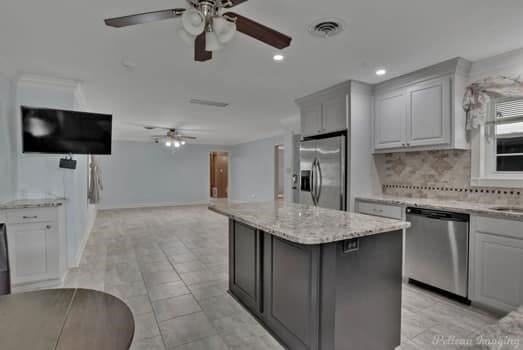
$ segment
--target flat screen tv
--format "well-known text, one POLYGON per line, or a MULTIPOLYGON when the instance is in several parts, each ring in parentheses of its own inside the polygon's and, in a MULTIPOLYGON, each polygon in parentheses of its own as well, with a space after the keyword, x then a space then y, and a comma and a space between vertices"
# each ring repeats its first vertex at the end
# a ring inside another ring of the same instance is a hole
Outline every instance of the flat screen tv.
POLYGON ((77 154, 107 155, 111 153, 112 125, 112 115, 42 108, 36 108, 21 106, 23 138, 23 153, 77 154))

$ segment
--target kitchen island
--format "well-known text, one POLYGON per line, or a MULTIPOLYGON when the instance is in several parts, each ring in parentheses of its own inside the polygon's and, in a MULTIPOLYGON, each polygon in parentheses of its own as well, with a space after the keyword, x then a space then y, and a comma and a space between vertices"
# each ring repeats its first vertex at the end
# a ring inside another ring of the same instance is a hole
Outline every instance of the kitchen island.
POLYGON ((402 230, 409 227, 409 223, 394 220, 282 202, 236 204, 224 203, 209 206, 210 210, 229 217, 229 292, 267 327, 289 350, 392 350, 400 344, 401 326, 402 230))

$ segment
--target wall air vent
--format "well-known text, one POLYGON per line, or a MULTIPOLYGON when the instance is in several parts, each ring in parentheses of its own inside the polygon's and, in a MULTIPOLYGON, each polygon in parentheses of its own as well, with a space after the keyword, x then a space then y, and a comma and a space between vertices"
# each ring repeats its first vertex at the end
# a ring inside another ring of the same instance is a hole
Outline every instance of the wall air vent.
POLYGON ((314 36, 324 38, 328 38, 337 35, 343 31, 345 27, 345 23, 343 20, 336 18, 331 18, 327 19, 321 19, 314 22, 309 28, 309 32, 314 36))
POLYGON ((199 105, 215 107, 219 107, 223 108, 229 106, 229 103, 213 101, 208 100, 196 99, 191 99, 190 102, 191 104, 195 104, 199 105))

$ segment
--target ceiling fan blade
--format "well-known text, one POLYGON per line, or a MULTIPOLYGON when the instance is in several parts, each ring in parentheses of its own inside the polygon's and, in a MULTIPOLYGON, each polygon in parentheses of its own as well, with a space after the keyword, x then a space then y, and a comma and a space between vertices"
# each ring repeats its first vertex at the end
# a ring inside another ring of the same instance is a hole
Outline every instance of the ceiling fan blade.
POLYGON ((178 137, 185 139, 194 140, 198 138, 192 136, 178 135, 178 137))
POLYGON ((237 14, 233 12, 228 12, 223 15, 232 18, 236 18, 237 30, 243 33, 267 44, 276 48, 281 49, 285 48, 289 46, 292 40, 292 38, 284 34, 265 26, 250 19, 237 14))
POLYGON ((212 59, 212 52, 208 51, 206 51, 206 41, 205 30, 203 33, 196 37, 195 44, 195 60, 199 62, 204 62, 209 60, 212 59))
POLYGON ((177 9, 172 9, 150 12, 138 14, 106 19, 105 21, 105 25, 117 28, 129 26, 151 22, 174 18, 178 16, 182 15, 185 9, 181 8, 175 8, 177 9))
POLYGON ((231 8, 238 5, 243 3, 247 1, 248 0, 223 0, 222 3, 225 8, 231 8))

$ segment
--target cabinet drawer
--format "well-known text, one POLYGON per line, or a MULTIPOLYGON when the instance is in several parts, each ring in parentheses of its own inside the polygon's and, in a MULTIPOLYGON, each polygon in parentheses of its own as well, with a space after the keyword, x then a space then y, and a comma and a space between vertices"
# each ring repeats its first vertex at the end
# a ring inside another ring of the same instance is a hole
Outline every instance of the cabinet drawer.
POLYGON ((402 208, 397 206, 382 204, 363 202, 359 201, 357 207, 357 211, 362 214, 372 215, 377 216, 396 219, 402 219, 402 208))
POLYGON ((56 210, 52 208, 33 208, 29 209, 15 209, 7 211, 7 224, 32 223, 40 222, 57 221, 56 210))

